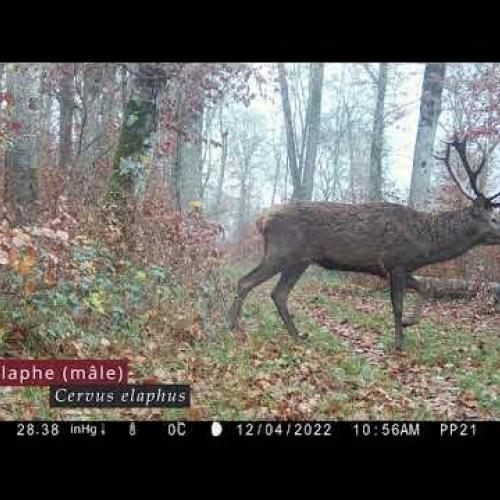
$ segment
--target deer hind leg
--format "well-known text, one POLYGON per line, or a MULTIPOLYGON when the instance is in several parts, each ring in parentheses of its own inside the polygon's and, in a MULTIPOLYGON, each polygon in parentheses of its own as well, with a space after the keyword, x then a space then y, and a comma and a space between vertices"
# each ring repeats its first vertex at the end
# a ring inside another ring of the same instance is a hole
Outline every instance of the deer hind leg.
POLYGON ((237 327, 241 314, 243 303, 249 292, 258 285, 269 279, 280 271, 283 264, 266 260, 263 260, 258 266, 238 281, 237 294, 231 308, 229 315, 229 328, 234 331, 237 327))
POLYGON ((280 280, 272 292, 271 296, 284 323, 289 333, 294 339, 300 339, 298 331, 290 315, 287 304, 289 294, 300 278, 303 273, 307 268, 309 264, 305 263, 301 263, 299 264, 289 265, 282 270, 280 280))
POLYGON ((409 327, 418 324, 421 318, 423 307, 425 300, 425 295, 420 285, 416 279, 412 275, 407 275, 406 280, 406 286, 408 289, 412 289, 417 292, 417 302, 413 314, 409 317, 403 319, 403 327, 409 327))
POLYGON ((390 274, 391 294, 391 298, 395 321, 395 345, 397 350, 403 350, 404 338, 402 321, 404 297, 406 285, 405 283, 406 279, 405 273, 398 271, 391 271, 390 274))

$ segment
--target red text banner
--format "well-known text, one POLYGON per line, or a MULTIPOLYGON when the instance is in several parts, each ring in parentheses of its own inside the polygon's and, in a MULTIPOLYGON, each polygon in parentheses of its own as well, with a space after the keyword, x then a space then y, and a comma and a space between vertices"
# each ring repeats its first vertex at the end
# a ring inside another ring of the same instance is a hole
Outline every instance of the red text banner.
POLYGON ((60 359, 46 360, 0 359, 0 386, 40 386, 65 385, 115 385, 128 384, 128 360, 93 360, 89 359, 77 360, 64 360, 60 359))

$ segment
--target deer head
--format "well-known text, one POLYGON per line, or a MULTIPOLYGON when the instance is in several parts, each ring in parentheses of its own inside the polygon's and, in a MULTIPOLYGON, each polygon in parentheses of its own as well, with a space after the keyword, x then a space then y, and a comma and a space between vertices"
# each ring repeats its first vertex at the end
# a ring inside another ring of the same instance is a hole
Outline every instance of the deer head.
POLYGON ((472 203, 471 215, 474 218, 475 226, 482 236, 482 243, 488 245, 500 244, 500 216, 495 209, 500 208, 500 201, 493 201, 500 197, 500 191, 491 196, 487 196, 480 191, 477 183, 478 177, 482 170, 486 162, 488 154, 484 150, 482 158, 477 168, 472 168, 467 157, 467 138, 460 142, 456 136, 453 141, 445 144, 447 145, 445 156, 437 159, 443 161, 450 175, 454 182, 460 190, 472 203), (451 146, 456 150, 467 175, 470 186, 470 191, 462 184, 455 172, 450 163, 450 158, 451 146))

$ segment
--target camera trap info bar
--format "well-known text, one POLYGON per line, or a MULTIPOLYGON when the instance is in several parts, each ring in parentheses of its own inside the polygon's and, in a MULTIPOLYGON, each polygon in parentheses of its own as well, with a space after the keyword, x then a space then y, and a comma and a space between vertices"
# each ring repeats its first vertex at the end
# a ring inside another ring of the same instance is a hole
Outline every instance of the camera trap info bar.
POLYGON ((159 384, 155 385, 135 385, 109 386, 50 386, 50 407, 93 408, 122 408, 129 407, 152 408, 182 408, 190 406, 190 387, 186 385, 159 384))

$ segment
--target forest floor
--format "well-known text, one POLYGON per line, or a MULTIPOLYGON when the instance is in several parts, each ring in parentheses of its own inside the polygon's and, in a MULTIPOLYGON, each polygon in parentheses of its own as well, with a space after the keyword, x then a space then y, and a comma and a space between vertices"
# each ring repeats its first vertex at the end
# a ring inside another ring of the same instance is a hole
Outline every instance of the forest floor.
MULTIPOLYGON (((304 275, 290 297, 290 306, 300 331, 309 333, 309 338, 304 343, 295 343, 287 333, 269 296, 276 278, 254 290, 246 301, 239 331, 234 335, 223 329, 212 339, 202 338, 194 342, 175 342, 158 332, 134 343, 121 339, 102 338, 93 354, 95 358, 129 357, 131 369, 129 382, 190 383, 193 403, 189 409, 58 409, 48 407, 48 388, 0 388, 0 420, 24 419, 84 420, 88 419, 193 420, 209 419, 242 420, 260 419, 335 420, 377 419, 384 420, 425 420, 500 419, 500 315, 479 311, 474 303, 462 301, 429 301, 424 309, 421 324, 406 330, 406 352, 394 353, 393 319, 387 290, 376 290, 357 285, 324 271, 313 269, 304 275)), ((246 265, 231 268, 229 272, 232 282, 250 267, 246 265)), ((414 297, 409 293, 408 301, 411 306, 414 297)))

